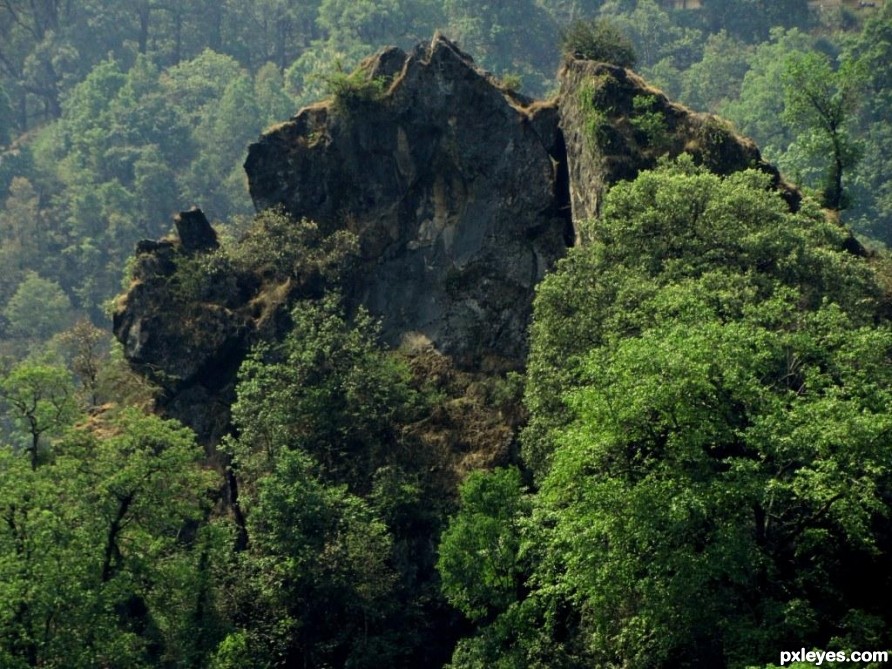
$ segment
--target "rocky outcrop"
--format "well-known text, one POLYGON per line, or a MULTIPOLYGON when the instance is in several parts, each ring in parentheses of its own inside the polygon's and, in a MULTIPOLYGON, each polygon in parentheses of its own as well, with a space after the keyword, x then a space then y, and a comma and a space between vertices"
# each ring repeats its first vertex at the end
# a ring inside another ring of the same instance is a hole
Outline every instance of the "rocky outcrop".
POLYGON ((228 299, 209 299, 185 285, 186 263, 192 263, 193 275, 202 268, 196 255, 211 250, 207 246, 210 240, 206 230, 199 238, 204 240, 198 249, 182 221, 191 221, 200 229, 201 210, 194 209, 176 216, 177 227, 186 238, 139 242, 131 270, 132 281, 126 293, 118 299, 113 316, 113 329, 131 366, 162 389, 162 395, 157 399, 165 413, 181 420, 196 431, 205 443, 217 443, 229 427, 229 409, 237 369, 247 351, 249 336, 255 329, 253 321, 237 305, 241 297, 237 291, 228 299))
POLYGON ((437 349, 472 367, 495 358, 517 367, 523 361, 534 287, 573 241, 562 172, 564 157, 555 104, 537 103, 503 89, 445 37, 437 34, 431 43, 408 54, 392 47, 363 64, 363 73, 330 101, 302 110, 294 119, 272 130, 251 146, 245 166, 255 207, 283 206, 293 217, 315 220, 325 231, 345 227, 358 235, 361 255, 361 282, 351 296, 380 318, 387 343, 397 344, 405 333, 423 334, 437 349))
POLYGON ((163 387, 162 410, 194 427, 207 444, 226 431, 237 368, 254 342, 278 339, 288 327, 289 305, 325 289, 330 258, 350 257, 352 273, 345 290, 352 306, 363 305, 381 320, 385 342, 422 341, 464 374, 523 367, 535 285, 577 239, 572 221, 596 217, 605 188, 655 165, 660 156, 688 152, 718 174, 753 167, 769 172, 794 209, 799 197, 760 156, 757 148, 715 117, 697 114, 671 102, 630 71, 602 63, 569 60, 561 71, 561 93, 555 101, 533 101, 504 88, 444 36, 409 52, 389 47, 364 63, 357 73, 333 80, 334 97, 304 109, 292 119, 268 131, 250 149, 245 166, 257 210, 280 206, 294 219, 284 227, 255 227, 251 252, 236 262, 229 249, 218 249, 218 238, 199 209, 177 216, 178 238, 138 244, 131 288, 118 302, 113 326, 131 364, 163 387), (316 245, 299 273, 277 271, 289 239, 311 235, 316 245), (328 242, 350 236, 347 252, 328 242))
POLYGON ((722 175, 750 168, 761 170, 771 175, 773 186, 781 192, 792 209, 798 208, 801 197, 797 190, 783 181, 777 169, 763 160, 758 148, 752 140, 736 134, 727 122, 713 115, 697 113, 668 100, 662 92, 649 86, 644 80, 629 70, 605 63, 582 60, 569 60, 563 64, 559 77, 561 86, 559 100, 560 124, 567 150, 570 201, 574 221, 598 218, 602 196, 611 185, 622 180, 633 179, 641 170, 653 168, 660 157, 667 155, 674 157, 686 152, 711 171, 722 175))

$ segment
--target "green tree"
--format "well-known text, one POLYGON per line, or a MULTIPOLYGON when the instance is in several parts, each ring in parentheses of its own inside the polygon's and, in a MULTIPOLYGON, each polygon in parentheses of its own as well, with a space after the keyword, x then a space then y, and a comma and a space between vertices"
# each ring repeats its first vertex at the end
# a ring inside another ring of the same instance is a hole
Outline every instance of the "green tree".
POLYGON ((103 146, 104 134, 102 127, 110 124, 110 116, 109 104, 126 82, 126 76, 122 73, 119 64, 112 60, 107 60, 98 64, 83 81, 70 92, 62 106, 62 112, 65 117, 65 122, 62 126, 62 148, 69 150, 76 155, 74 167, 82 168, 87 167, 94 171, 100 170, 101 155, 97 154, 96 149, 103 146))
MULTIPOLYGON (((539 572, 543 587, 569 588, 585 612, 580 626, 594 639, 588 649, 597 664, 631 660, 638 667, 696 657, 700 664, 741 666, 769 660, 784 637, 827 643, 821 628, 829 624, 842 634, 862 595, 827 573, 851 551, 868 560, 874 573, 884 561, 869 559, 882 535, 874 524, 883 516, 884 476, 892 459, 880 436, 890 428, 886 392, 862 386, 861 363, 884 379, 890 368, 875 351, 889 347, 890 330, 858 325, 832 304, 804 317, 796 311, 796 291, 752 304, 752 312, 730 324, 703 304, 700 285, 689 290, 668 288, 654 297, 689 312, 597 352, 586 361, 590 384, 569 398, 577 420, 562 436, 552 469, 541 490, 543 506, 556 520, 546 561, 539 572), (844 362, 851 354, 860 361, 854 366, 844 362)), ((847 632, 857 637, 882 624, 879 609, 859 612, 871 624, 847 632)))
POLYGON ((595 16, 603 3, 603 0, 557 0, 556 2, 548 3, 547 10, 551 15, 556 24, 562 26, 567 26, 578 20, 590 19, 595 16))
POLYGON ((400 650, 389 645, 381 623, 387 619, 395 577, 388 564, 392 540, 384 524, 361 499, 347 492, 343 486, 326 485, 318 479, 314 461, 297 449, 280 453, 270 471, 245 491, 243 502, 248 516, 249 548, 236 556, 237 581, 229 592, 236 609, 232 613, 242 627, 226 638, 217 653, 217 665, 228 668, 248 654, 256 664, 278 662, 293 666, 324 666, 330 663, 367 667, 388 665, 400 650), (246 645, 248 653, 233 648, 246 645))
POLYGON ((6 448, 0 450, 0 471, 4 485, 0 486, 0 513, 3 521, 0 525, 0 663, 12 669, 24 669, 37 666, 41 658, 40 645, 47 640, 43 633, 62 607, 81 594, 75 586, 82 572, 82 565, 77 562, 66 563, 65 547, 70 527, 61 514, 50 512, 55 494, 54 483, 46 474, 46 468, 35 469, 26 459, 6 448))
MULTIPOLYGON (((235 667, 246 655, 255 658, 287 657, 289 662, 314 666, 381 666, 442 663, 446 642, 428 615, 441 619, 446 605, 437 592, 432 541, 440 526, 442 510, 450 501, 434 494, 442 465, 418 436, 430 411, 405 362, 377 345, 377 326, 361 308, 348 319, 337 296, 330 294, 316 300, 300 300, 291 312, 292 331, 278 347, 259 347, 241 366, 232 413, 238 434, 226 442, 242 515, 241 550, 230 569, 237 574, 226 589, 236 627, 216 652, 215 662, 221 667, 235 667)), ((282 238, 261 234, 249 255, 282 238)), ((287 262, 285 276, 294 276, 293 262, 287 262)), ((312 263, 313 249, 299 255, 312 263)), ((266 269, 265 276, 284 276, 266 269)))
POLYGON ((717 113, 726 105, 737 98, 740 93, 743 81, 750 67, 748 60, 749 53, 745 44, 722 31, 707 38, 704 47, 702 59, 684 71, 681 99, 696 109, 717 113))
POLYGON ((616 65, 629 68, 634 66, 637 60, 637 56, 631 39, 612 23, 604 19, 597 19, 588 21, 580 20, 573 23, 562 33, 561 40, 562 51, 566 57, 607 62, 616 65))
POLYGON ((327 33, 329 41, 344 46, 361 45, 365 47, 383 44, 388 41, 405 44, 425 38, 431 25, 418 26, 414 21, 421 17, 417 7, 423 4, 433 4, 400 0, 386 0, 375 2, 367 0, 322 0, 319 5, 317 25, 327 33))
POLYGON ((140 234, 146 238, 155 238, 162 235, 169 226, 169 222, 182 201, 178 191, 176 174, 157 146, 152 143, 139 150, 132 164, 133 176, 133 191, 136 201, 141 203, 137 224, 140 234))
POLYGON ((733 121, 742 132, 757 141, 763 154, 773 160, 784 151, 794 139, 793 132, 781 121, 784 110, 784 99, 777 93, 784 88, 783 82, 786 71, 786 62, 792 55, 811 52, 813 45, 812 37, 795 29, 786 32, 780 29, 771 31, 771 38, 755 47, 749 60, 749 70, 745 73, 739 93, 719 109, 720 114, 733 121))
POLYGON ((124 84, 108 104, 109 117, 105 126, 106 144, 101 146, 106 152, 104 159, 110 171, 99 171, 105 181, 115 177, 128 188, 133 180, 133 161, 140 156, 140 149, 151 148, 158 151, 170 170, 181 170, 191 161, 194 148, 190 114, 192 110, 174 97, 166 85, 167 81, 154 63, 146 57, 140 56, 126 74, 124 84))
POLYGON ((850 173, 848 188, 852 195, 852 207, 848 212, 847 221, 860 232, 865 233, 888 244, 892 243, 892 184, 884 177, 892 168, 889 161, 892 154, 892 125, 888 120, 888 110, 892 102, 892 77, 884 65, 892 56, 892 6, 886 6, 882 11, 865 22, 863 30, 848 43, 842 59, 848 62, 861 62, 866 76, 864 89, 857 112, 857 121, 851 124, 853 135, 860 140, 863 148, 863 157, 850 173))
POLYGON ((861 63, 845 60, 838 70, 834 71, 828 58, 814 52, 797 57, 793 57, 787 62, 784 80, 784 118, 787 123, 801 130, 817 134, 820 140, 816 149, 819 154, 825 154, 829 148, 831 163, 823 192, 823 204, 836 212, 846 207, 848 199, 843 186, 843 172, 856 164, 859 151, 848 131, 848 123, 853 117, 864 87, 865 73, 861 63))
MULTIPOLYGON (((486 619, 475 637, 460 644, 452 666, 483 666, 488 658, 503 658, 503 666, 528 666, 535 661, 566 666, 745 666, 768 663, 787 638, 821 648, 840 638, 843 644, 888 644, 881 634, 888 626, 883 594, 871 593, 842 576, 857 564, 873 585, 888 566, 886 499, 892 455, 885 438, 892 424, 888 386, 891 329, 876 321, 883 308, 876 279, 866 262, 843 249, 846 236, 811 203, 793 215, 759 173, 713 176, 683 160, 614 187, 605 198, 602 216, 586 233, 588 244, 574 250, 541 285, 536 300, 527 394, 531 422, 524 434, 524 453, 539 481, 529 522, 522 524, 519 554, 526 556, 525 597, 486 619)), ((485 598, 490 583, 483 574, 462 586, 470 595, 485 598)), ((464 540, 473 544, 474 527, 467 527, 464 540)))
MULTIPOLYGON (((217 203, 206 211, 221 217, 248 210, 250 202, 240 164, 247 143, 256 137, 262 126, 264 113, 255 102, 255 85, 233 58, 205 50, 193 59, 182 62, 162 73, 148 56, 139 55, 125 73, 114 60, 104 60, 65 98, 60 121, 43 133, 38 154, 41 172, 53 194, 39 220, 52 220, 54 229, 41 248, 60 249, 64 262, 52 271, 80 305, 98 321, 103 304, 118 290, 121 270, 137 239, 158 237, 169 229, 170 215, 191 201, 217 203)), ((269 89, 263 103, 282 107, 269 89)))
MULTIPOLYGON (((0 304, 8 304, 25 277, 27 268, 39 263, 40 254, 38 254, 36 228, 40 227, 41 219, 38 196, 29 179, 19 176, 11 176, 9 187, 9 195, 0 211, 0 304)), ((0 157, 0 163, 6 157, 0 157)))
POLYGON ((163 84, 170 100, 177 100, 187 115, 190 125, 195 125, 201 120, 205 105, 220 99, 229 84, 243 74, 242 68, 234 58, 207 49, 194 58, 170 68, 164 73, 163 84))
POLYGON ((460 488, 460 511, 451 521, 441 537, 437 567, 442 579, 442 589, 450 603, 473 620, 480 619, 506 608, 519 598, 523 573, 520 556, 520 524, 529 510, 529 501, 523 492, 520 473, 515 467, 488 472, 473 472, 460 488))
POLYGON ((360 312, 352 322, 345 320, 338 298, 327 297, 319 302, 302 302, 292 311, 293 328, 280 350, 261 350, 242 365, 237 400, 232 409, 234 421, 240 426, 241 436, 234 444, 236 461, 249 472, 258 472, 272 464, 283 450, 298 449, 310 455, 320 463, 324 475, 335 481, 348 482, 354 491, 369 492, 375 468, 387 464, 397 439, 397 424, 412 416, 420 399, 410 386, 408 369, 376 347, 376 326, 367 314, 360 312))
POLYGON ((298 109, 286 90, 283 74, 273 63, 266 63, 258 71, 254 78, 254 90, 256 103, 260 112, 262 126, 278 123, 291 117, 298 109))
POLYGON ((525 89, 536 95, 543 95, 551 86, 551 74, 558 66, 554 45, 558 40, 558 27, 541 5, 531 0, 525 0, 509 3, 478 3, 471 0, 447 0, 443 3, 447 32, 452 37, 483 66, 499 75, 513 74, 522 77, 525 89))
POLYGON ((230 39, 224 39, 218 51, 224 50, 238 57, 241 62, 255 69, 263 63, 272 62, 282 71, 317 39, 322 38, 322 31, 317 21, 320 0, 295 3, 288 0, 258 0, 250 3, 233 3, 227 6, 225 26, 230 39))
POLYGON ((187 192, 194 198, 203 201, 219 202, 220 210, 229 214, 248 213, 249 197, 242 167, 249 143, 257 138, 262 128, 263 116, 257 103, 254 86, 247 74, 242 74, 227 84, 217 104, 210 106, 194 132, 202 160, 193 164, 189 177, 187 192))
POLYGON ((206 533, 183 532, 204 516, 217 477, 197 465, 202 455, 189 431, 169 421, 127 410, 114 417, 102 416, 68 434, 54 445, 48 463, 30 472, 23 460, 4 450, 0 455, 0 468, 7 483, 0 492, 0 602, 0 654, 5 666, 64 666, 78 669, 105 665, 145 667, 169 663, 175 666, 192 666, 200 660, 196 647, 201 637, 214 631, 193 628, 194 623, 207 624, 200 611, 209 605, 203 587, 202 559, 215 541, 206 533))
POLYGON ((703 20, 710 31, 716 33, 723 30, 748 42, 757 42, 764 41, 772 28, 797 28, 804 29, 809 27, 810 17, 809 7, 806 0, 778 0, 770 2, 763 0, 702 0, 702 10, 703 20))
POLYGON ((639 64, 644 68, 652 67, 661 61, 669 61, 681 69, 686 69, 699 58, 702 49, 700 33, 694 29, 678 27, 669 13, 659 6, 656 0, 639 0, 632 11, 627 13, 617 13, 615 6, 608 3, 601 9, 601 15, 614 23, 616 27, 629 37, 634 45, 639 64))
POLYGON ((56 338, 56 342, 69 368, 77 380, 84 405, 89 408, 97 407, 100 402, 100 384, 104 367, 108 364, 109 333, 98 328, 89 321, 82 318, 56 338))
POLYGON ((56 282, 42 278, 35 272, 28 271, 3 310, 3 316, 8 320, 8 329, 11 335, 18 338, 35 341, 45 341, 54 334, 67 328, 71 323, 73 314, 69 298, 56 282))
POLYGON ((36 469, 45 454, 47 437, 59 435, 72 424, 78 414, 73 382, 69 373, 62 368, 39 362, 22 361, 0 378, 0 398, 4 406, 7 421, 11 422, 18 432, 11 440, 28 455, 32 469, 36 469))

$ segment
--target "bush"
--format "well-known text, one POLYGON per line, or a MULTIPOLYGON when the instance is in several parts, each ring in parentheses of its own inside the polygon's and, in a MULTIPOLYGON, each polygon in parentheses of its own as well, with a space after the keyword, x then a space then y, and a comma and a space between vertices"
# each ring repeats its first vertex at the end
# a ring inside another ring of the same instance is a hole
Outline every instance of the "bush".
POLYGON ((605 19, 598 19, 590 21, 580 20, 574 22, 562 33, 561 40, 562 53, 568 58, 598 61, 610 63, 623 67, 630 68, 636 64, 637 57, 631 40, 614 25, 605 19))
POLYGON ((358 69, 349 74, 340 69, 332 74, 322 77, 326 93, 333 99, 335 107, 344 112, 359 109, 365 105, 379 101, 385 95, 387 84, 387 79, 383 77, 370 78, 367 72, 362 69, 358 69))
POLYGON ((336 283, 341 279, 358 252, 358 242, 355 235, 347 231, 336 231, 327 235, 312 221, 292 219, 282 208, 273 208, 258 213, 238 239, 227 245, 227 253, 234 268, 240 273, 253 273, 263 277, 281 280, 292 278, 304 279, 316 273, 326 280, 336 283))
POLYGON ((630 120, 633 127, 643 135, 646 142, 653 150, 660 151, 664 149, 668 138, 668 130, 665 115, 659 110, 657 97, 650 95, 638 95, 633 98, 634 115, 630 120))

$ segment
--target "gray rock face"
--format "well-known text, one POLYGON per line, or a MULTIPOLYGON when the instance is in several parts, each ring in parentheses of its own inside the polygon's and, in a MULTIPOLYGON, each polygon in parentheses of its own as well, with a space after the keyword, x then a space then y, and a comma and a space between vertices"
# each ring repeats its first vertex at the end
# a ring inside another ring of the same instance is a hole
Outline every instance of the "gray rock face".
POLYGON ((366 99, 336 100, 307 108, 251 145, 245 167, 256 208, 283 206, 293 217, 313 219, 325 229, 348 228, 359 236, 362 259, 361 283, 351 297, 382 319, 384 337, 394 345, 405 333, 422 333, 441 351, 470 366, 492 357, 523 364, 534 287, 573 241, 570 214, 559 177, 564 161, 556 105, 533 102, 502 89, 451 42, 437 34, 430 45, 407 54, 396 48, 385 50, 363 65, 369 82, 381 77, 387 89, 366 99))
POLYGON ((196 299, 187 303, 177 295, 179 288, 172 279, 176 274, 178 264, 193 254, 181 243, 169 240, 140 242, 137 247, 133 269, 133 281, 126 294, 118 299, 113 317, 113 329, 131 366, 163 389, 158 404, 166 414, 195 429, 204 443, 217 443, 229 427, 228 407, 233 398, 233 389, 238 368, 248 349, 255 326, 244 310, 211 300, 196 299))

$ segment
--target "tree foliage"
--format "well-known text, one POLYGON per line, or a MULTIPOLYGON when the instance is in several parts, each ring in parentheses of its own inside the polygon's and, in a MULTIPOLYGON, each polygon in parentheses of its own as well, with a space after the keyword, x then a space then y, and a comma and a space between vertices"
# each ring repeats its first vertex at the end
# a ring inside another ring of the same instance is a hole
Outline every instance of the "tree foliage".
MULTIPOLYGON (((719 178, 683 160, 614 187, 605 200, 602 218, 587 231, 588 244, 573 251, 537 291, 527 395, 532 420, 524 436, 524 452, 540 486, 517 538, 497 544, 524 556, 520 586, 507 598, 493 597, 487 559, 444 573, 444 584, 451 589, 460 573, 473 575, 450 595, 473 617, 487 611, 478 635, 460 644, 453 666, 483 666, 485 658, 503 658, 504 667, 543 662, 574 666, 747 666, 772 661, 778 648, 794 639, 816 647, 881 643, 876 633, 888 625, 880 600, 843 575, 856 564, 875 589, 887 567, 890 401, 892 329, 877 324, 879 289, 869 266, 843 249, 844 234, 813 208, 792 214, 759 174, 750 172, 719 178)), ((456 560, 455 546, 475 546, 487 525, 475 505, 466 502, 441 543, 441 560, 456 560)), ((487 506, 494 517, 515 507, 516 492, 502 491, 504 501, 487 506)))
POLYGON ((744 0, 702 3, 702 9, 671 9, 656 0, 591 2, 481 4, 462 1, 399 0, 360 3, 257 0, 240 5, 202 0, 179 7, 153 0, 114 3, 94 0, 75 4, 7 2, 0 9, 0 90, 0 127, 0 201, 0 302, 5 305, 28 270, 60 285, 75 309, 99 325, 135 242, 167 233, 171 215, 198 202, 216 220, 250 212, 250 202, 240 164, 246 147, 266 125, 287 119, 301 106, 326 95, 326 81, 374 99, 378 88, 353 85, 344 74, 386 42, 409 48, 441 28, 488 69, 523 86, 524 92, 542 96, 552 87, 562 28, 566 51, 631 65, 635 60, 648 79, 692 105, 727 115, 790 177, 804 186, 826 191, 830 206, 849 205, 843 219, 882 242, 890 237, 886 155, 889 142, 884 49, 889 10, 864 9, 863 30, 810 32, 814 22, 801 0, 767 3, 744 0), (863 61, 869 90, 858 110, 848 112, 844 132, 828 135, 791 106, 787 118, 804 122, 782 123, 785 62, 799 57, 840 59, 834 81, 848 86, 847 65, 863 61), (835 181, 840 160, 846 173, 845 193, 835 181), (833 168, 829 171, 824 152, 834 153, 833 168))
MULTIPOLYGON (((452 652, 452 667, 764 666, 784 647, 888 648, 889 540, 890 334, 881 255, 855 257, 846 233, 809 202, 793 214, 757 172, 718 178, 682 161, 613 188, 596 225, 577 222, 588 244, 573 251, 538 289, 525 396, 530 418, 522 438, 523 467, 470 474, 454 500, 452 463, 484 424, 468 417, 480 395, 507 393, 496 378, 464 383, 458 401, 443 396, 443 360, 424 350, 411 363, 379 348, 373 319, 329 294, 349 277, 356 239, 272 212, 241 219, 251 208, 239 163, 259 131, 331 91, 362 105, 381 94, 380 85, 343 74, 385 43, 408 49, 441 28, 484 67, 541 97, 552 87, 562 25, 567 54, 639 66, 645 77, 698 108, 727 115, 801 186, 822 190, 843 221, 881 241, 892 240, 890 6, 820 18, 803 1, 703 0, 701 9, 674 9, 652 0, 479 3, 462 0, 163 2, 157 0, 3 1, 0 10, 0 352, 30 359, 2 362, 0 389, 0 666, 11 667, 441 666, 452 652), (120 406, 153 406, 155 395, 85 320, 59 336, 77 317, 100 325, 136 240, 166 234, 171 214, 196 202, 225 224, 218 252, 177 259, 170 294, 177 306, 259 284, 263 326, 290 333, 279 345, 256 348, 242 368, 232 412, 236 429, 220 451, 200 449, 180 426, 120 406), (67 370, 39 352, 46 339, 67 370)), ((642 96, 631 124, 655 142, 664 130, 642 96)))
POLYGON ((48 437, 58 436, 74 422, 77 412, 73 381, 67 370, 50 364, 25 360, 17 364, 0 378, 0 400, 3 406, 7 425, 14 429, 4 437, 17 449, 28 454, 32 469, 36 469, 40 461, 47 457, 48 437))
POLYGON ((350 483, 355 490, 369 491, 375 467, 386 461, 386 452, 396 444, 396 424, 411 418, 420 400, 409 384, 408 370, 387 354, 377 349, 375 324, 366 313, 359 313, 351 324, 345 320, 339 300, 331 295, 320 302, 301 302, 292 313, 293 328, 280 350, 261 349, 242 366, 238 400, 233 406, 233 417, 242 432, 232 451, 242 467, 256 472, 274 464, 281 450, 298 449, 312 456, 331 479, 350 483))
POLYGON ((620 66, 630 68, 634 66, 637 58, 632 42, 615 26, 603 18, 591 21, 579 20, 570 25, 561 36, 561 45, 565 56, 574 58, 606 62, 620 66))
POLYGON ((820 154, 830 156, 830 165, 823 193, 823 204, 830 209, 838 211, 846 207, 848 199, 843 187, 843 172, 856 164, 858 157, 858 146, 851 140, 847 125, 859 103, 865 80, 865 73, 861 63, 849 60, 837 71, 833 70, 827 58, 811 53, 788 61, 784 79, 785 101, 784 118, 788 123, 818 135, 820 148, 815 147, 820 154))
POLYGON ((230 592, 235 608, 229 612, 238 625, 217 652, 219 666, 235 667, 231 644, 244 643, 253 664, 324 666, 331 663, 354 666, 381 666, 408 649, 388 642, 386 621, 394 600, 395 575, 389 563, 393 539, 386 526, 364 500, 348 492, 344 486, 328 485, 319 479, 315 462, 300 450, 286 450, 277 457, 270 472, 257 479, 254 490, 244 498, 250 539, 249 550, 235 556, 230 592))
POLYGON ((520 549, 520 524, 528 510, 528 501, 523 493, 519 471, 513 467, 489 473, 473 472, 461 487, 460 496, 461 510, 441 536, 439 560, 437 566, 443 580, 442 590, 451 603, 472 619, 480 619, 504 609, 519 598, 522 576, 520 549))
POLYGON ((46 340, 55 333, 65 329, 71 324, 72 310, 69 298, 56 282, 43 278, 33 271, 25 272, 23 279, 3 310, 3 315, 7 321, 9 334, 17 338, 40 341, 46 340))
POLYGON ((211 627, 189 637, 183 632, 200 619, 203 605, 201 554, 209 549, 210 532, 189 538, 183 529, 203 517, 216 476, 198 467, 201 454, 190 432, 167 421, 128 410, 113 418, 100 420, 73 431, 53 445, 45 463, 35 469, 28 466, 27 460, 9 449, 0 450, 0 469, 6 484, 0 493, 0 612, 0 657, 9 667, 58 666, 81 668, 105 665, 148 667, 195 653, 202 634, 214 634, 211 627))
POLYGON ((346 318, 339 298, 331 294, 317 300, 300 301, 291 313, 292 329, 280 347, 259 347, 242 366, 232 417, 239 433, 226 444, 238 486, 245 550, 234 556, 231 569, 237 575, 226 590, 235 607, 227 611, 236 626, 216 653, 219 667, 238 666, 246 652, 256 662, 303 664, 310 666, 407 666, 438 653, 419 645, 437 633, 426 629, 425 611, 441 605, 432 576, 433 559, 428 542, 438 526, 445 501, 431 500, 426 455, 412 452, 419 444, 407 434, 406 427, 426 415, 426 398, 414 387, 408 367, 393 354, 378 348, 376 325, 363 310, 346 318))

